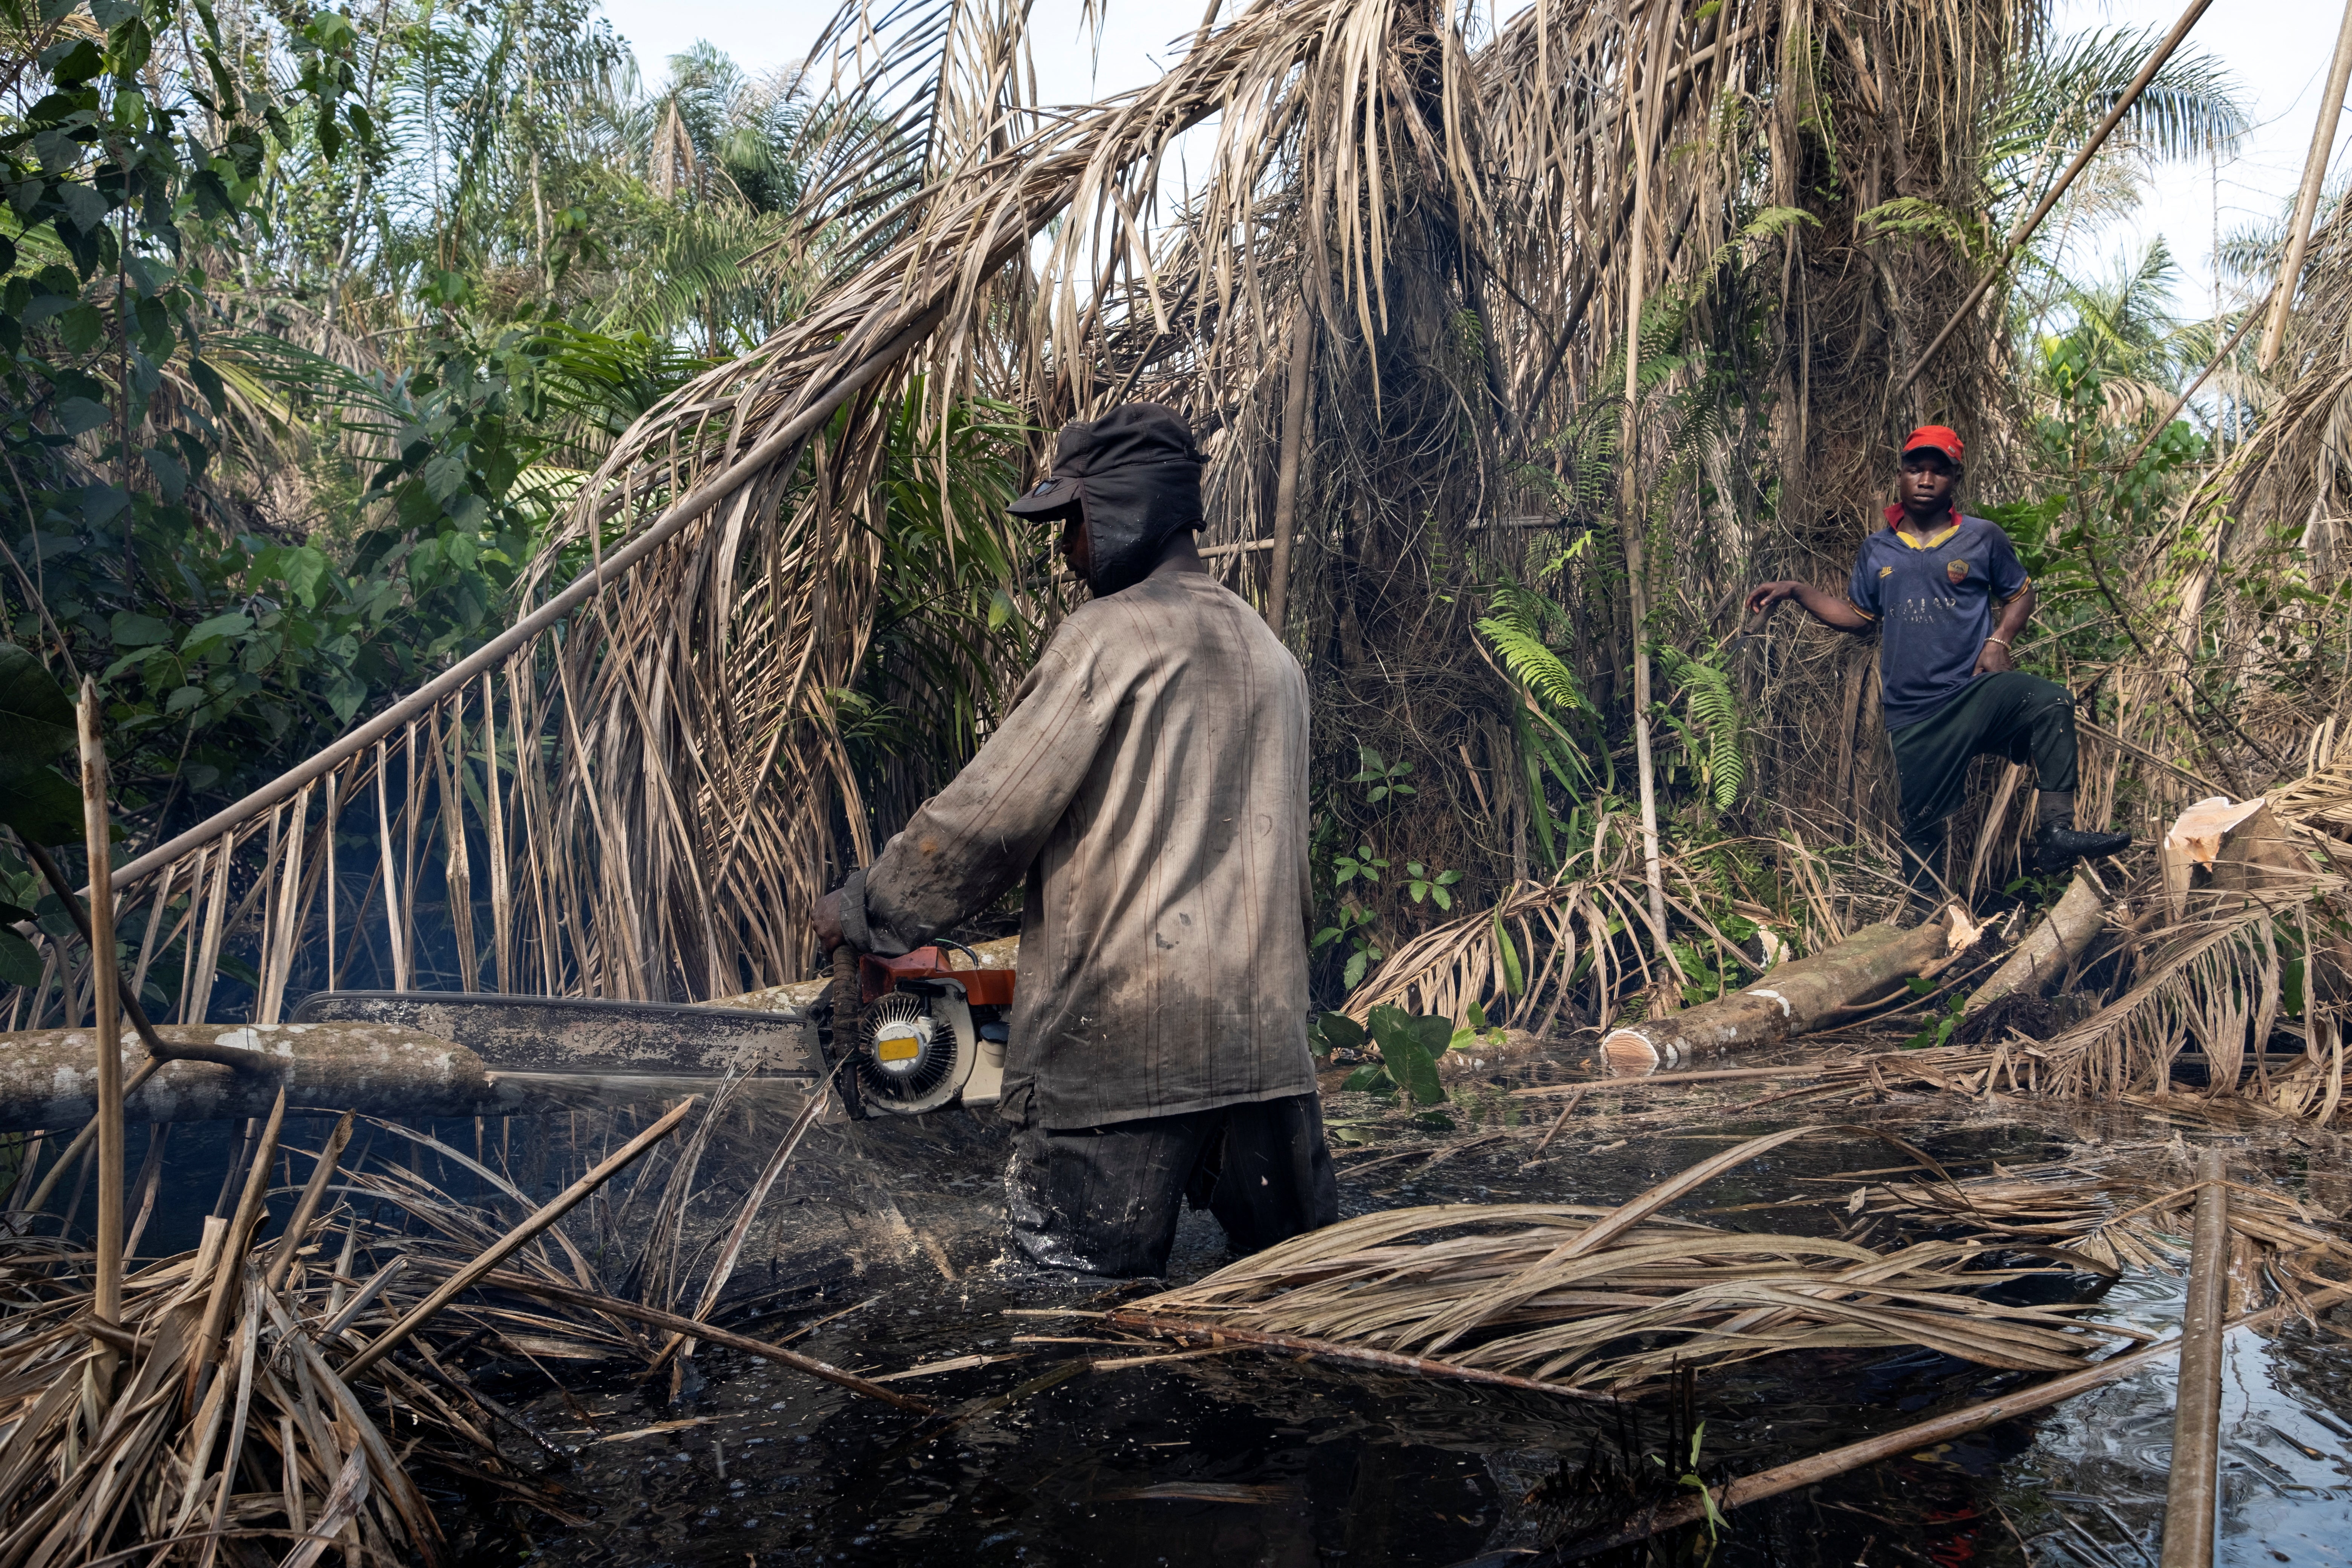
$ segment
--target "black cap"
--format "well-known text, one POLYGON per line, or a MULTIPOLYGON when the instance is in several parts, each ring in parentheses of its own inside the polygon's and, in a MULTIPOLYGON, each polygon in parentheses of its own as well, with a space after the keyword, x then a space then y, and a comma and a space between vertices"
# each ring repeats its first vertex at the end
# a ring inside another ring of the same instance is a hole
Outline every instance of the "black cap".
POLYGON ((1067 510, 1076 501, 1079 491, 1079 479, 1076 476, 1066 478, 1046 478, 1009 505, 1008 510, 1017 516, 1033 517, 1055 514, 1067 510))
POLYGON ((1058 436, 1052 474, 1008 506, 1013 515, 1047 516, 1067 510, 1080 498, 1082 479, 1114 470, 1175 463, 1188 464, 1195 472, 1205 463, 1186 421, 1173 410, 1156 403, 1131 403, 1115 408, 1099 420, 1071 422, 1058 436))

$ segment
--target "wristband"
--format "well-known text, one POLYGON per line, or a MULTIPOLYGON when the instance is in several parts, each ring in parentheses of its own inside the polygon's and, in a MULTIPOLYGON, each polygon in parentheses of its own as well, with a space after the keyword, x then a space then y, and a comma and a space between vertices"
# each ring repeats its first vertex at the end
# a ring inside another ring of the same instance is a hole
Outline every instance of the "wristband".
POLYGON ((1987 646, 1999 645, 2009 650, 2011 644, 2007 639, 1997 637, 1987 637, 1986 642, 1987 646))

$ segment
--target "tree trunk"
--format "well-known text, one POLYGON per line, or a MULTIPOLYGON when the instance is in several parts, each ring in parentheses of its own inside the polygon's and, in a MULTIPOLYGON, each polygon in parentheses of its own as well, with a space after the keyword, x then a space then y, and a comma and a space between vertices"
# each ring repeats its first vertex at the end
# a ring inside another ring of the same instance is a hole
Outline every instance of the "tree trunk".
POLYGON ((1639 1073, 1678 1065, 1702 1053, 1767 1047, 1802 1032, 1854 1000, 1920 971, 1955 948, 1955 926, 1937 917, 1906 931, 1885 922, 1870 926, 1820 953, 1775 967, 1756 986, 1673 1016, 1615 1028, 1602 1041, 1603 1055, 1612 1071, 1639 1073))
POLYGON ((2077 875, 2058 904, 2040 921, 1995 973, 1969 998, 1964 1011, 1970 1016, 2013 993, 2042 993, 2082 954, 2103 926, 2105 905, 2086 878, 2077 875))
MULTIPOLYGON (((551 1113, 555 1110, 650 1103, 711 1092, 721 1080, 721 1073, 654 1061, 643 1070, 520 1071, 493 1070, 479 1054, 446 1039, 390 1024, 341 1023, 166 1026, 159 1031, 168 1044, 198 1044, 219 1055, 249 1052, 253 1065, 236 1068, 205 1060, 165 1061, 125 1097, 127 1117, 154 1124, 268 1116, 282 1085, 291 1107, 406 1119, 551 1113)), ((96 1034, 83 1027, 0 1034, 0 1132, 67 1128, 89 1121, 98 1110, 96 1034)), ((807 1074, 748 1078, 737 1089, 737 1103, 775 1103, 785 1113, 798 1110, 813 1085, 807 1074)))

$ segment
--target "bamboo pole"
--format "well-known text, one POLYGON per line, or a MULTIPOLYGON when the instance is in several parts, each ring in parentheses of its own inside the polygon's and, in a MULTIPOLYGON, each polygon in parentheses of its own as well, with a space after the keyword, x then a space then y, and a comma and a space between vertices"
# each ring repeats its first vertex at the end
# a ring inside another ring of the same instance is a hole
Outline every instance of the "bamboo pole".
POLYGON ((1283 412, 1265 617, 1277 640, 1286 638, 1287 592, 1298 477, 1303 455, 1305 420, 1314 362, 1314 338, 1311 309, 1303 292, 1294 322, 1291 361, 1283 412))
MULTIPOLYGON (((1641 321, 1643 300, 1650 203, 1647 122, 1662 98, 1657 89, 1670 43, 1679 27, 1678 6, 1672 16, 1654 19, 1651 52, 1631 142, 1635 178, 1635 195, 1628 256, 1623 405, 1621 414, 1619 523, 1628 578, 1628 596, 1633 635, 1633 716, 1645 877, 1654 950, 1668 976, 1678 972, 1669 952, 1650 718, 1652 674, 1646 642, 1649 612, 1645 531, 1638 481, 1639 425, 1637 408, 1641 321)), ((1662 1009, 1672 1010, 1675 997, 1671 978, 1663 978, 1654 992, 1662 1009)))
POLYGON ((2159 1568, 2211 1568, 2214 1542, 2222 1373, 2222 1333, 2231 1250, 2225 1160, 2221 1150, 2209 1147, 2203 1154, 2194 1217, 2189 1295, 2180 1339, 2181 1357, 2177 1382, 2176 1414, 2159 1568))
MULTIPOLYGON (((2013 1394, 1963 1408, 1888 1434, 1871 1437, 1709 1489, 1714 1508, 1720 1513, 1797 1489, 1817 1484, 1884 1459, 1926 1449, 2070 1398, 2151 1366, 2182 1349, 2182 1341, 2175 1338, 2013 1394)), ((1647 1513, 1611 1534, 1560 1547, 1553 1557, 1534 1562, 1569 1563, 1580 1561, 1703 1521, 1709 1502, 1695 1495, 1647 1513)), ((2223 1331, 2268 1328, 2293 1313, 2316 1310, 2352 1294, 2352 1286, 2313 1292, 2298 1301, 2284 1301, 2223 1325, 2223 1331)))
POLYGON ((274 1293, 285 1283, 299 1250, 323 1199, 327 1185, 352 1136, 354 1114, 347 1110, 340 1120, 319 1155, 310 1179, 286 1226, 264 1277, 263 1289, 274 1293))
POLYGON ((2312 225, 2328 166, 2352 69, 2352 0, 2347 1, 2340 24, 2326 84, 2317 113, 2290 226, 2286 252, 2269 304, 2263 333, 2257 353, 2257 370, 2267 374, 2282 348, 2286 323, 2306 253, 2312 225))
MULTIPOLYGON (((84 677, 78 709, 81 788, 89 886, 89 931, 97 1047, 96 1153, 99 1182, 95 1241, 93 1319, 108 1327, 119 1326, 121 1310, 126 1139, 123 1114, 124 1089, 121 1058, 121 976, 115 955, 110 829, 106 755, 100 728, 99 697, 93 679, 84 677)), ((109 1386, 115 1352, 110 1346, 100 1346, 101 1394, 109 1386)))
POLYGON ((628 542, 600 559, 562 591, 467 657, 305 761, 226 808, 128 863, 114 874, 117 887, 131 885, 281 802, 497 666, 628 572, 634 565, 793 450, 854 395, 887 371, 938 324, 947 307, 944 300, 914 318, 896 337, 840 374, 813 404, 715 477, 668 508, 628 542))
POLYGON ((205 1314, 188 1363, 188 1379, 184 1394, 184 1407, 193 1410, 202 1393, 203 1375, 215 1361, 238 1282, 243 1279, 249 1237, 264 1215, 268 1187, 268 1166, 275 1154, 285 1118, 286 1096, 281 1088, 254 1151, 237 1208, 223 1237, 205 1314))
POLYGON ((1888 401, 1898 405, 1921 373, 2004 273, 2021 247, 2097 153, 2210 5, 2212 0, 2192 0, 2179 20, 2157 47, 2081 151, 2031 214, 2012 230, 1999 258, 1980 277, 1941 331, 1912 363, 1888 401))
POLYGON ((410 1337, 445 1306, 532 1238, 553 1226, 560 1218, 670 1133, 700 1101, 690 1096, 459 1269, 349 1362, 340 1372, 345 1383, 352 1383, 410 1337))

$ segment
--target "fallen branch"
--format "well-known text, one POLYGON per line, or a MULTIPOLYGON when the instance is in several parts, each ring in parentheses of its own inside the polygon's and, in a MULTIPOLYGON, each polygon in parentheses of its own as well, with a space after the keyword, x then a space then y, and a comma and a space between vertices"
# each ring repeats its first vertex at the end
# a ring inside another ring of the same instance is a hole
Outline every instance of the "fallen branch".
POLYGON ((1906 931, 1885 923, 1874 924, 1820 952, 1774 967, 1754 986, 1676 1014, 1612 1029, 1601 1041, 1601 1052, 1612 1070, 1635 1074, 1678 1064, 1701 1052, 1768 1047, 1803 1032, 1851 1004, 1958 952, 1974 940, 1976 931, 1954 907, 1947 920, 1931 919, 1906 931))
POLYGON ((1963 1014, 1972 1015, 2012 994, 2042 992, 2086 950, 2104 925, 2105 902, 2088 879, 2077 874, 2056 906, 2050 910, 1990 979, 1968 998, 1963 1014))

